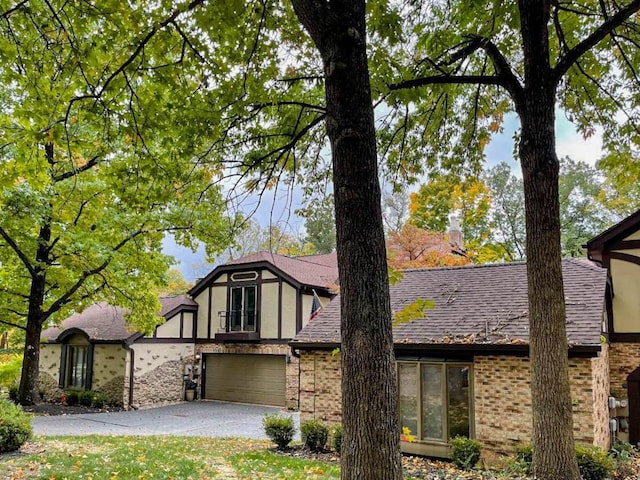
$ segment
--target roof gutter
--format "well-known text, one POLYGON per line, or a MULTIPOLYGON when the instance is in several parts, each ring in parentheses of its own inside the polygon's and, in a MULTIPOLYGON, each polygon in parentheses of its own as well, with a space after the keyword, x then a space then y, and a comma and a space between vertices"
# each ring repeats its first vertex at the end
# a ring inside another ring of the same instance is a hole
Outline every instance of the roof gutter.
MULTIPOLYGON (((469 354, 472 353, 483 355, 500 354, 506 354, 524 356, 529 355, 529 344, 476 344, 442 343, 420 344, 414 343, 394 343, 394 349, 396 352, 401 351, 426 351, 435 353, 440 352, 452 353, 456 352, 469 354)), ((301 354, 297 350, 334 350, 342 345, 338 342, 333 342, 321 343, 292 341, 288 343, 293 351, 296 351, 295 357, 301 354)), ((601 350, 601 344, 586 344, 584 345, 576 345, 570 346, 568 352, 570 357, 595 357, 601 350)))

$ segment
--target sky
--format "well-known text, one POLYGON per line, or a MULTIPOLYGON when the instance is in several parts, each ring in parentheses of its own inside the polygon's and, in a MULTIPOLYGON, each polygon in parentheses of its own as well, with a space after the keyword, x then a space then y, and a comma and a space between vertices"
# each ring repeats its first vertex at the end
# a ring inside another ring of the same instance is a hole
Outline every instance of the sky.
MULTIPOLYGON (((303 221, 292 212, 301 205, 302 196, 299 191, 288 191, 266 192, 260 203, 250 199, 243 205, 244 211, 248 213, 256 209, 253 218, 265 227, 271 224, 284 224, 294 233, 302 228, 303 221)), ((577 161, 582 161, 594 166, 602 154, 602 139, 598 132, 586 140, 564 116, 563 112, 558 111, 556 122, 557 152, 559 158, 568 156, 577 161)), ((513 113, 505 118, 503 131, 495 135, 486 148, 486 166, 490 168, 502 162, 506 162, 516 174, 520 174, 519 165, 513 156, 514 146, 513 138, 519 126, 518 118, 513 113)), ((172 237, 166 237, 163 245, 164 253, 172 256, 179 262, 177 266, 189 282, 205 276, 216 266, 205 261, 204 249, 200 248, 195 252, 175 244, 172 237)))

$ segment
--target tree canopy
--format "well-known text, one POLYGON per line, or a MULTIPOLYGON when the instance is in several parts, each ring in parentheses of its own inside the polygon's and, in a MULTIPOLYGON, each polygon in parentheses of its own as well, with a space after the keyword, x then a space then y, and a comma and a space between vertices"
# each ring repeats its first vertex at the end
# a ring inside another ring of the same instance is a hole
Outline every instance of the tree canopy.
POLYGON ((0 286, 0 316, 5 323, 26 330, 26 345, 19 399, 26 404, 37 398, 37 367, 40 332, 45 323, 56 322, 94 302, 103 300, 129 309, 128 320, 139 330, 151 330, 156 323, 159 304, 155 290, 173 259, 162 254, 161 239, 170 231, 179 243, 193 248, 198 240, 205 241, 211 254, 226 244, 228 226, 221 189, 214 184, 220 170, 206 162, 208 143, 203 136, 207 123, 195 113, 196 92, 203 79, 183 55, 190 43, 181 35, 180 18, 191 6, 187 4, 163 6, 151 4, 135 8, 117 1, 99 6, 80 2, 22 2, 13 7, 3 5, 0 21, 0 82, 3 87, 0 126, 3 137, 0 153, 0 286))

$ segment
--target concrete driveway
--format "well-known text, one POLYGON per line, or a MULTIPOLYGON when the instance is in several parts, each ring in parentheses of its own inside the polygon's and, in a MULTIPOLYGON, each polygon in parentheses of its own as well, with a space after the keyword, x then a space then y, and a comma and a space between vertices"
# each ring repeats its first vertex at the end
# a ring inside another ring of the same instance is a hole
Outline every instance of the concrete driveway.
POLYGON ((167 406, 131 411, 90 414, 34 417, 32 422, 34 434, 47 436, 58 435, 162 435, 223 437, 236 436, 257 439, 266 439, 262 426, 262 419, 265 413, 282 413, 293 417, 299 431, 299 414, 295 412, 287 412, 278 407, 272 407, 240 404, 212 401, 198 401, 167 406))

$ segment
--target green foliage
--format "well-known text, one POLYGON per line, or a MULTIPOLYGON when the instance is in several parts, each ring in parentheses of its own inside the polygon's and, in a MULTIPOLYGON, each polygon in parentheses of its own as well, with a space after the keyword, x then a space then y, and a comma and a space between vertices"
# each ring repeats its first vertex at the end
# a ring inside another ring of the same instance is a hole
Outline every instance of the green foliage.
POLYGON ((22 354, 0 353, 0 388, 9 388, 17 384, 19 380, 22 366, 22 354))
POLYGON ((102 408, 106 405, 112 404, 112 402, 108 395, 103 393, 90 390, 75 390, 66 390, 61 400, 62 402, 70 406, 79 405, 96 408, 102 408))
POLYGON ((576 453, 579 469, 583 480, 603 480, 607 478, 613 470, 615 465, 612 457, 604 450, 598 447, 590 446, 576 445, 576 453))
POLYGON ((64 392, 64 394, 63 398, 64 398, 63 402, 70 406, 74 406, 78 404, 80 400, 80 397, 83 392, 82 391, 74 390, 68 390, 64 392))
POLYGON ((302 423, 300 427, 302 442, 303 440, 304 445, 312 451, 319 451, 323 450, 327 442, 329 434, 329 429, 326 424, 318 420, 314 419, 302 423))
POLYGON ((157 291, 159 296, 171 296, 185 294, 193 285, 191 282, 187 281, 182 273, 178 268, 172 267, 166 273, 164 277, 164 283, 157 291))
POLYGON ((635 452, 634 446, 627 442, 616 440, 616 442, 611 446, 610 451, 610 455, 619 462, 626 462, 630 460, 633 456, 635 452))
POLYGON ((9 452, 19 449, 30 437, 32 432, 31 425, 31 417, 23 412, 22 408, 9 401, 0 399, 0 453, 9 452))
POLYGON ((466 470, 473 469, 480 459, 481 453, 481 446, 480 441, 459 436, 450 440, 450 444, 452 449, 452 462, 458 467, 466 470))
POLYGON ((332 446, 337 453, 341 453, 342 441, 342 425, 340 424, 336 424, 332 429, 332 446))
POLYGON ((304 241, 314 246, 315 253, 324 254, 334 252, 336 245, 336 236, 334 212, 333 197, 329 196, 320 201, 314 202, 305 209, 301 209, 297 213, 305 217, 305 227, 307 234, 304 241))
POLYGON ((17 403, 18 399, 18 388, 19 390, 18 384, 13 384, 15 385, 11 385, 8 389, 8 397, 12 402, 17 403))
POLYGON ((396 326, 410 322, 413 320, 425 318, 427 317, 427 310, 435 308, 435 302, 431 300, 425 300, 419 298, 394 313, 393 320, 393 325, 396 326))
POLYGON ((284 416, 277 414, 266 414, 263 419, 263 425, 265 433, 277 446, 280 449, 285 449, 292 440, 295 433, 295 428, 293 418, 284 416))
POLYGON ((92 405, 93 397, 93 392, 89 390, 86 390, 78 392, 78 403, 81 405, 89 407, 92 405))

